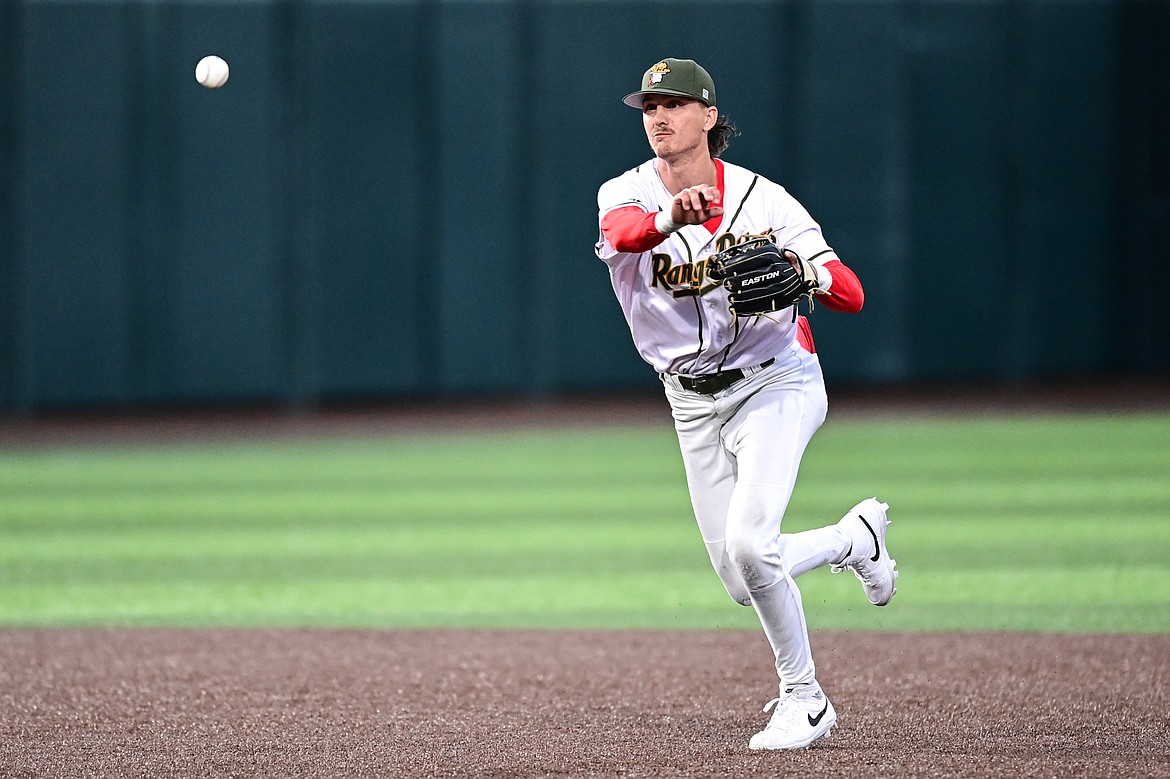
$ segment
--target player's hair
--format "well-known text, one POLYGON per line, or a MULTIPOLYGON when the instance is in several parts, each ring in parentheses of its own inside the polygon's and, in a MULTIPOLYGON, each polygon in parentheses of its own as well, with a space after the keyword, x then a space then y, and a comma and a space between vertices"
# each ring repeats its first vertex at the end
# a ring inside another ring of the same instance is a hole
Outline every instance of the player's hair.
POLYGON ((713 158, 717 157, 728 148, 732 137, 740 135, 739 131, 725 115, 720 114, 714 126, 708 133, 707 140, 710 154, 713 158))

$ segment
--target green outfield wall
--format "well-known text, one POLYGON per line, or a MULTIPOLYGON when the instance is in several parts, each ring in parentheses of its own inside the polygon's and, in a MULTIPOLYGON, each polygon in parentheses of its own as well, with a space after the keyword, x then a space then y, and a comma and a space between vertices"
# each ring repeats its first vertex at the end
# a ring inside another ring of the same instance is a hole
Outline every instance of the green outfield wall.
POLYGON ((381 0, 187 1, 4 0, 0 13, 0 413, 173 404, 261 402, 305 407, 328 401, 490 393, 536 395, 652 387, 655 377, 635 354, 603 266, 594 256, 597 185, 650 156, 637 114, 619 102, 650 64, 665 56, 696 57, 716 79, 722 109, 742 130, 725 156, 782 183, 807 206, 867 287, 867 306, 857 318, 816 310, 812 320, 828 377, 857 384, 960 379, 1022 381, 1076 376, 1170 375, 1170 3, 1064 2, 394 2, 381 0), (233 66, 229 84, 213 93, 194 82, 194 63, 212 52, 233 66))

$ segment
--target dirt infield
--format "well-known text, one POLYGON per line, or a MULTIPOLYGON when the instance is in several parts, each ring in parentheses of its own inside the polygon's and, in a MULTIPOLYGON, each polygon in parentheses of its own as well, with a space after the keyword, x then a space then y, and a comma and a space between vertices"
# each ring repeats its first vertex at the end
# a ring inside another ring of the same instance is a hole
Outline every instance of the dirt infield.
POLYGON ((1170 636, 813 633, 820 678, 838 710, 839 726, 832 737, 801 753, 751 753, 746 740, 767 718, 760 710, 775 687, 763 636, 748 632, 640 632, 60 629, 0 630, 0 776, 571 777, 748 777, 782 775, 806 777, 1170 777, 1170 636))

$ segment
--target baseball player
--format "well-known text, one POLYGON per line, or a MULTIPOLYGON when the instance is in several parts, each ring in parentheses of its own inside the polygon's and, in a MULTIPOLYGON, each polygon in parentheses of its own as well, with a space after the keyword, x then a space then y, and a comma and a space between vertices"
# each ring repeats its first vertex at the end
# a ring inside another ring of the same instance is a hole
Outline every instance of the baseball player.
POLYGON ((598 194, 600 234, 595 253, 608 266, 613 287, 640 354, 660 375, 672 411, 694 513, 713 565, 732 600, 754 609, 774 653, 780 693, 764 707, 773 713, 765 728, 750 738, 750 749, 800 749, 829 734, 836 723, 836 711, 817 682, 797 577, 821 565, 854 572, 871 604, 883 606, 893 597, 898 573, 886 547, 887 505, 873 497, 860 502, 831 525, 789 535, 780 532, 805 447, 826 416, 828 399, 808 320, 796 314, 795 304, 764 289, 785 265, 794 268, 805 295, 830 310, 856 314, 864 305, 859 278, 835 255, 807 210, 780 186, 753 172, 719 159, 736 130, 717 109, 715 86, 708 72, 692 60, 669 58, 646 70, 639 90, 625 96, 624 103, 640 111, 653 158, 601 185, 598 194), (767 248, 770 266, 750 277, 714 275, 719 252, 750 243, 767 248), (748 292, 768 299, 750 301, 748 292))

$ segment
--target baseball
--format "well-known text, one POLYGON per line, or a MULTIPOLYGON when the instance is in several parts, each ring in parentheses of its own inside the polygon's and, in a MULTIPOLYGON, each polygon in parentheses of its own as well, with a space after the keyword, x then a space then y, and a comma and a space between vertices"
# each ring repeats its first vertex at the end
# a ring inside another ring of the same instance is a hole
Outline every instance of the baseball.
POLYGON ((217 55, 209 55, 202 58, 198 63, 195 70, 195 79, 203 86, 209 89, 218 89, 226 83, 229 77, 229 67, 226 61, 217 55))

